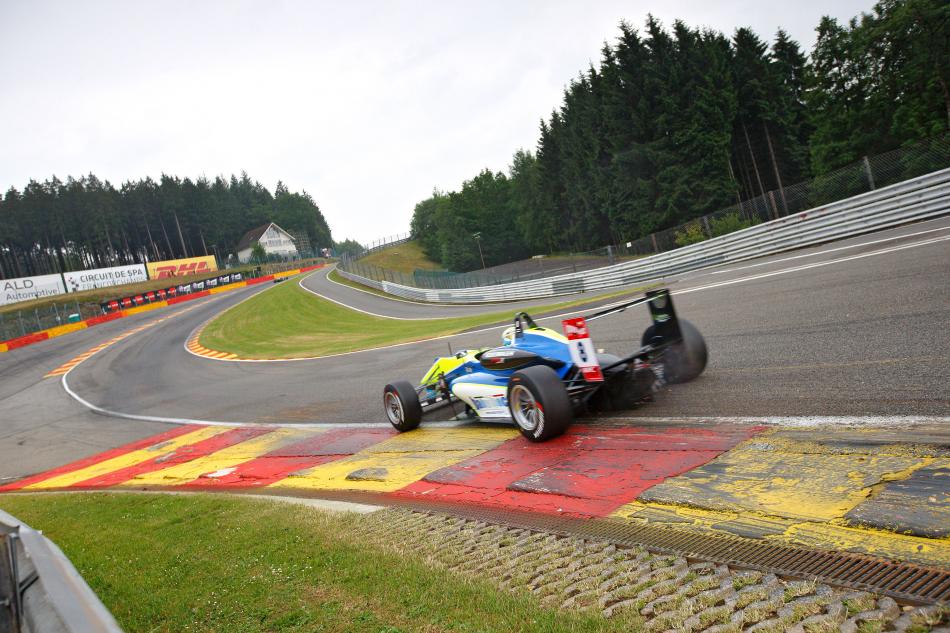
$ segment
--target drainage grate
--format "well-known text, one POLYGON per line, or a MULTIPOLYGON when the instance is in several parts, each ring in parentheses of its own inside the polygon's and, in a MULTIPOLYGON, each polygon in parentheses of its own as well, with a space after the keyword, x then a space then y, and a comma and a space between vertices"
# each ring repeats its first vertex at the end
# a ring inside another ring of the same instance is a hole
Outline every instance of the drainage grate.
MULTIPOLYGON (((932 604, 950 601, 950 570, 895 561, 854 553, 817 550, 730 535, 702 534, 669 527, 630 523, 618 519, 578 518, 487 507, 471 504, 405 499, 379 493, 320 491, 308 496, 338 500, 399 507, 422 513, 441 514, 524 529, 628 546, 642 546, 649 550, 772 573, 782 576, 818 580, 824 583, 879 593, 913 604, 932 604)), ((266 491, 252 490, 259 494, 266 491)))
POLYGON ((398 503, 403 507, 419 512, 447 514, 492 523, 631 546, 639 545, 651 550, 794 577, 819 580, 825 583, 881 593, 913 603, 936 603, 950 600, 950 570, 899 562, 853 553, 824 551, 766 542, 736 536, 702 534, 665 527, 629 523, 614 519, 580 519, 460 505, 436 507, 432 504, 398 503))

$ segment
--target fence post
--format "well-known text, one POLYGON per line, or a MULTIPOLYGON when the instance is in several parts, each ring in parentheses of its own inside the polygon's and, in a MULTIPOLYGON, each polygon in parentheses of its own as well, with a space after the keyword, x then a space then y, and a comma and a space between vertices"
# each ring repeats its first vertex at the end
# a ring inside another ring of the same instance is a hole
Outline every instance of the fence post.
POLYGON ((703 223, 707 237, 712 238, 712 233, 708 217, 708 215, 704 215, 702 218, 703 223))
POLYGON ((771 205, 773 219, 777 219, 779 217, 777 205, 774 194, 774 190, 769 190, 768 194, 771 205))
POLYGON ((25 336, 26 334, 26 329, 23 320, 22 316, 22 312, 21 310, 17 312, 17 316, 18 320, 20 326, 21 336, 25 336))
POLYGON ((656 233, 654 231, 651 235, 653 247, 653 252, 655 253, 659 253, 659 250, 656 237, 656 233))
POLYGON ((863 158, 863 163, 865 170, 870 189, 872 191, 876 189, 875 183, 871 166, 869 160, 869 158, 865 155, 863 158))

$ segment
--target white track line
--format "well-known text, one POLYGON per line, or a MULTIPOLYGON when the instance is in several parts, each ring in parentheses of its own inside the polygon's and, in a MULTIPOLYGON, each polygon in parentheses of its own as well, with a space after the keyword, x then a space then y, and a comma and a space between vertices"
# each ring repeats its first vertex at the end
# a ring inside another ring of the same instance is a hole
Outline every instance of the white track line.
MULTIPOLYGON (((308 276, 298 281, 298 286, 307 292, 315 296, 343 307, 347 309, 374 317, 379 318, 403 321, 420 321, 441 320, 455 318, 451 316, 433 317, 400 317, 378 314, 352 306, 337 300, 333 299, 307 287, 302 283, 310 277, 308 276)), ((349 287, 342 284, 338 284, 345 287, 349 287)))
MULTIPOLYGON (((732 268, 704 272, 696 277, 711 275, 723 274, 790 261, 818 256, 840 251, 869 246, 941 231, 950 231, 950 226, 924 230, 841 246, 821 250, 732 268)), ((338 267, 334 265, 332 268, 327 267, 325 277, 328 282, 355 291, 386 300, 441 309, 490 305, 503 305, 520 302, 518 300, 495 302, 445 304, 430 302, 414 301, 392 296, 382 296, 376 293, 344 284, 330 278, 329 274, 338 267)), ((336 301, 302 285, 301 280, 301 287, 311 293, 352 310, 361 312, 375 317, 405 320, 430 320, 453 317, 430 317, 412 318, 383 315, 362 310, 342 302, 336 301)), ((939 221, 944 218, 939 218, 935 220, 928 220, 921 223, 939 221)))
MULTIPOLYGON (((950 422, 950 417, 902 416, 869 416, 865 417, 843 416, 777 416, 740 418, 695 417, 696 420, 746 422, 795 426, 797 421, 799 426, 816 425, 818 420, 843 424, 872 424, 879 419, 881 425, 899 423, 914 424, 950 422)), ((672 294, 685 294, 834 264, 908 249, 950 240, 950 235, 838 259, 785 269, 678 291, 672 294)), ((110 411, 89 403, 70 388, 67 379, 71 369, 62 375, 62 384, 66 392, 80 404, 98 414, 134 420, 160 422, 174 424, 202 424, 226 426, 247 426, 308 428, 307 424, 274 423, 269 424, 238 423, 180 418, 168 418, 130 414, 110 411)), ((289 362, 307 360, 317 360, 376 351, 458 336, 502 329, 506 325, 370 349, 310 358, 268 360, 212 359, 224 362, 289 362)), ((344 427, 372 428, 370 423, 339 424, 344 427)), ((582 310, 538 319, 547 320, 581 313, 582 310)), ((328 424, 313 424, 313 428, 326 428, 328 424)), ((433 423, 454 426, 457 422, 433 423)), ((651 418, 629 418, 648 422, 651 418)), ((669 420, 683 420, 689 418, 669 418, 669 420)), ((384 429, 386 424, 379 423, 384 429)), ((660 421, 664 418, 652 418, 660 421)))
POLYGON ((780 275, 812 269, 889 253, 950 240, 950 236, 944 236, 870 252, 831 260, 824 262, 818 262, 740 278, 709 284, 688 289, 673 291, 674 295, 684 294, 706 290, 780 275))
MULTIPOLYGON (((647 423, 673 423, 694 422, 744 424, 759 424, 790 427, 853 426, 889 427, 897 425, 950 424, 950 417, 928 416, 788 416, 749 417, 683 416, 679 417, 615 417, 599 419, 601 423, 620 420, 647 423)), ((338 428, 391 428, 390 423, 258 423, 234 422, 141 415, 111 411, 88 402, 71 389, 67 381, 68 372, 62 376, 62 384, 66 392, 80 404, 97 414, 131 420, 181 425, 197 424, 212 426, 315 429, 338 428)), ((473 423, 468 421, 426 422, 426 428, 455 428, 473 423)))
POLYGON ((348 289, 370 295, 374 297, 397 302, 436 308, 458 308, 496 304, 504 305, 511 302, 492 302, 470 303, 459 303, 447 304, 432 302, 415 301, 393 296, 383 296, 371 291, 358 288, 330 279, 329 274, 338 268, 335 264, 332 268, 328 268, 326 278, 328 282, 335 284, 348 289))
MULTIPOLYGON (((91 403, 83 398, 70 387, 67 380, 68 372, 62 376, 62 385, 67 394, 80 404, 94 413, 105 416, 131 420, 181 425, 196 424, 212 426, 268 428, 300 428, 304 429, 313 428, 392 428, 388 422, 384 423, 369 422, 365 423, 259 423, 235 422, 132 414, 109 410, 91 403)), ((466 423, 457 421, 427 423, 426 427, 447 428, 458 426, 466 423)))
POLYGON ((877 240, 867 241, 849 245, 837 247, 811 253, 807 253, 743 266, 720 270, 716 270, 705 273, 705 275, 710 275, 723 274, 789 261, 811 257, 856 248, 878 244, 935 232, 950 231, 950 226, 943 227, 894 236, 877 240))
POLYGON ((826 426, 880 427, 932 425, 945 425, 950 423, 950 416, 931 416, 895 415, 893 416, 688 416, 668 417, 646 416, 642 417, 628 416, 611 416, 598 419, 603 422, 618 421, 664 423, 705 422, 748 424, 762 424, 772 426, 807 428, 826 426))
MULTIPOLYGON (((696 287, 672 291, 673 296, 702 291, 756 280, 845 262, 950 240, 950 236, 945 236, 847 257, 788 268, 696 287)), ((320 356, 280 359, 233 359, 213 358, 201 356, 184 347, 188 352, 198 357, 220 362, 264 363, 285 362, 312 361, 390 349, 467 335, 504 329, 508 324, 473 330, 384 346, 320 356)), ((559 319, 588 312, 589 308, 538 318, 538 321, 559 319)), ((606 309, 624 303, 625 301, 603 305, 599 309, 606 309)), ((340 305, 357 311, 364 312, 336 301, 330 300, 340 305)), ((317 296, 324 297, 308 289, 304 288, 317 296)))
MULTIPOLYGON (((333 299, 305 286, 304 281, 310 277, 306 276, 298 281, 298 285, 305 291, 325 300, 329 301, 347 309, 362 313, 373 317, 404 321, 434 321, 458 318, 486 316, 494 313, 488 312, 466 315, 427 317, 399 317, 379 314, 360 309, 337 300, 333 299)), ((522 305, 524 301, 513 300, 513 301, 500 303, 496 302, 475 304, 453 304, 458 307, 487 306, 497 306, 500 312, 511 304, 522 305)), ((614 290, 608 290, 598 294, 591 294, 589 302, 597 301, 611 295, 617 294, 622 291, 614 290)), ((406 302, 425 306, 448 307, 435 304, 426 304, 415 302, 406 302)), ((541 299, 550 299, 555 303, 563 303, 563 301, 555 301, 556 296, 541 299)), ((541 304, 534 307, 545 307, 541 304)), ((333 283, 342 284, 328 280, 333 283)), ((582 298, 576 301, 583 301, 582 298)))

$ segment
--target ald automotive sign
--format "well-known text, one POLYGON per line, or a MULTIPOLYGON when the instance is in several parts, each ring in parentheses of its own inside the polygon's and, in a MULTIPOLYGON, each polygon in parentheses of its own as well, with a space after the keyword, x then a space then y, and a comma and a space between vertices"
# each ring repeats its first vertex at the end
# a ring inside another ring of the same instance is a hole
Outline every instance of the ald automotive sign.
POLYGON ((0 280, 0 305, 5 305, 33 299, 63 294, 67 291, 59 274, 53 274, 0 280))

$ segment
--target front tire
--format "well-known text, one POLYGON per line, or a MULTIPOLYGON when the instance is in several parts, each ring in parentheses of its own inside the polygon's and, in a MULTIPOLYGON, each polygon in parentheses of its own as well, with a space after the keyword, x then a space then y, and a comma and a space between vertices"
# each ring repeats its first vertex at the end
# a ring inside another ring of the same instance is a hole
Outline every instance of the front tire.
MULTIPOLYGON (((695 379, 704 371, 708 358, 708 351, 703 337, 696 327, 685 319, 679 319, 680 330, 683 337, 682 341, 668 348, 663 355, 664 376, 667 383, 672 384, 684 383, 695 379)), ((644 346, 653 340, 654 326, 649 326, 641 338, 644 346)))
POLYGON ((555 371, 549 367, 540 365, 529 367, 514 373, 510 380, 507 395, 510 413, 521 434, 532 442, 542 442, 562 434, 573 421, 573 409, 565 387, 555 371))
POLYGON ((395 381, 384 388, 383 398, 385 411, 388 419, 395 429, 401 432, 409 431, 418 427, 422 418, 422 407, 414 387, 407 381, 395 381))

